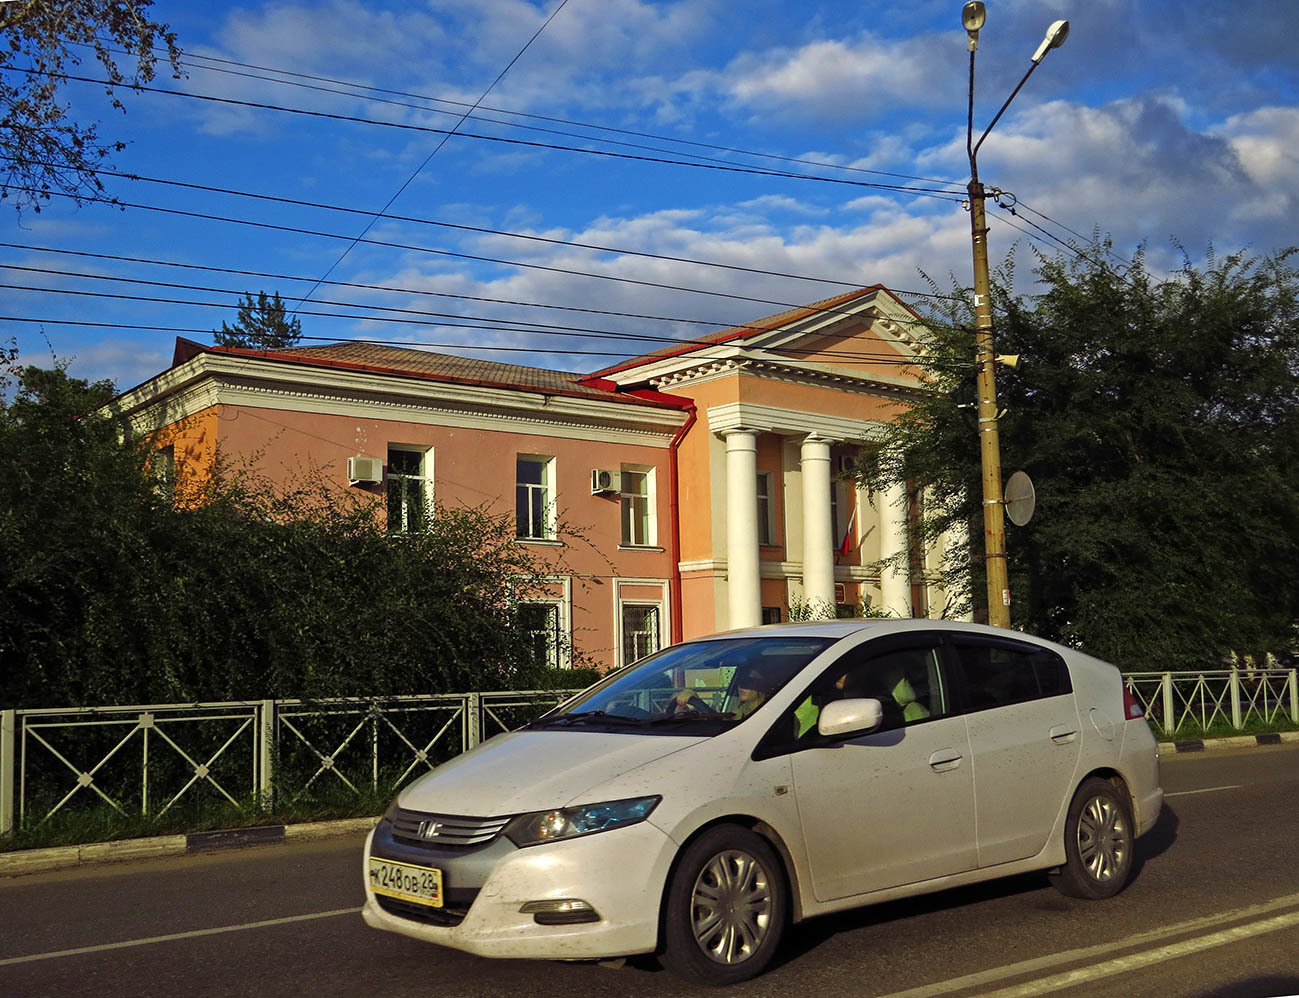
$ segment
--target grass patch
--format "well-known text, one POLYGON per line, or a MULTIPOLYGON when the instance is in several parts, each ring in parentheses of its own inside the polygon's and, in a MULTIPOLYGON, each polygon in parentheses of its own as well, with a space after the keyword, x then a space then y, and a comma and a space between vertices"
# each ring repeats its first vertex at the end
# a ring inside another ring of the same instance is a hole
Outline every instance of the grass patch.
POLYGON ((1299 725, 1282 715, 1270 721, 1254 716, 1245 720, 1243 727, 1236 729, 1227 721, 1217 720, 1206 728, 1192 720, 1184 721, 1172 735, 1152 722, 1150 726, 1158 741, 1177 741, 1282 732, 1299 730, 1299 725))
POLYGON ((0 852, 83 844, 224 829, 253 827, 372 816, 382 814, 396 793, 389 789, 374 791, 364 787, 360 794, 341 789, 335 792, 285 799, 269 809, 262 808, 259 801, 251 798, 232 805, 229 801, 188 803, 179 802, 162 815, 122 814, 106 804, 96 807, 64 808, 42 821, 36 816, 43 815, 54 802, 29 807, 27 822, 8 836, 0 837, 0 852))

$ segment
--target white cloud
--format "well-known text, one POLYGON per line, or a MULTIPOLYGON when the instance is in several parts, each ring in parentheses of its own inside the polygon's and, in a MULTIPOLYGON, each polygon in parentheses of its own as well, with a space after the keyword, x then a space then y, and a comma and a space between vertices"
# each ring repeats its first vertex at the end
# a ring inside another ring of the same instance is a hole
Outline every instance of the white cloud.
POLYGON ((780 117, 792 115, 842 116, 855 120, 917 106, 944 106, 958 103, 964 92, 959 63, 949 59, 948 47, 934 35, 919 35, 903 39, 887 39, 866 31, 849 40, 830 38, 815 39, 799 46, 740 53, 722 71, 696 70, 682 74, 669 88, 678 94, 697 97, 709 93, 721 94, 736 107, 752 114, 780 117))

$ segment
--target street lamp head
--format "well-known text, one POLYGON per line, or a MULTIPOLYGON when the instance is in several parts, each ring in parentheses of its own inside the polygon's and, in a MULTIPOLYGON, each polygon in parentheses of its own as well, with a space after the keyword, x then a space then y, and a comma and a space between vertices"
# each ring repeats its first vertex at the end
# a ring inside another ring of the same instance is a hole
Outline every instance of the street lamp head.
POLYGON ((979 0, 969 0, 962 8, 962 25, 966 29, 969 40, 968 47, 971 52, 977 50, 979 29, 983 26, 986 20, 986 8, 984 3, 979 0))
POLYGON ((1058 48, 1065 42, 1069 33, 1069 22, 1065 20, 1057 20, 1050 25, 1042 42, 1034 54, 1031 61, 1035 64, 1039 63, 1050 49, 1058 48))

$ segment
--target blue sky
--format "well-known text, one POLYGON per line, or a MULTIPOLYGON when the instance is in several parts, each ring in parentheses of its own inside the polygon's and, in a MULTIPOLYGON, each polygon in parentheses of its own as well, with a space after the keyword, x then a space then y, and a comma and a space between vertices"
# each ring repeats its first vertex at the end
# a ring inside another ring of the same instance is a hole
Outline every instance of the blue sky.
MULTIPOLYGON (((558 0, 432 0, 426 3, 340 0, 232 4, 156 1, 156 18, 171 23, 187 56, 186 79, 157 82, 182 94, 127 94, 125 115, 104 107, 93 85, 68 84, 72 110, 130 144, 111 167, 167 183, 105 177, 111 195, 142 208, 50 202, 39 215, 6 213, 5 276, 1 306, 0 339, 16 338, 24 360, 48 366, 52 352, 82 378, 113 378, 123 390, 168 366, 176 333, 144 327, 208 330, 232 320, 240 293, 276 290, 294 305, 337 262, 329 279, 301 306, 303 331, 311 337, 380 339, 584 372, 661 344, 607 335, 690 336, 870 283, 908 292, 970 279, 969 221, 960 196, 969 171, 964 152, 968 58, 957 0, 882 4, 776 0, 569 0, 481 104, 452 138, 431 129, 451 129, 558 6, 558 0), (341 260, 351 240, 405 183, 385 217, 341 260), (627 155, 744 168, 755 173, 648 162, 627 155), (617 157, 545 148, 545 144, 606 150, 617 157), (315 116, 228 103, 232 100, 319 113, 315 116), (168 299, 145 302, 71 292, 168 299)), ((1019 79, 1050 21, 1070 18, 1069 41, 1046 58, 984 146, 978 162, 984 183, 1014 193, 1018 215, 992 211, 993 261, 1016 246, 1020 287, 1031 292, 1031 249, 1060 250, 1029 222, 1064 240, 1104 232, 1125 257, 1143 243, 1156 270, 1213 250, 1267 253, 1295 243, 1299 191, 1299 9, 1290 3, 991 0, 976 62, 976 127, 983 127, 1019 79)))

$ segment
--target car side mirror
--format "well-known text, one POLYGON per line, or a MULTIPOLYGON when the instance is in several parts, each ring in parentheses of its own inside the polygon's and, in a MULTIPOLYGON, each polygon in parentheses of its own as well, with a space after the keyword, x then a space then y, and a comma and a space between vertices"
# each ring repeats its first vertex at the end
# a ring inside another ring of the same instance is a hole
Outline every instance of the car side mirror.
POLYGON ((817 725, 819 734, 823 736, 835 736, 856 733, 866 733, 880 726, 883 720, 883 707, 878 699, 846 699, 831 702, 825 705, 820 712, 817 725))

